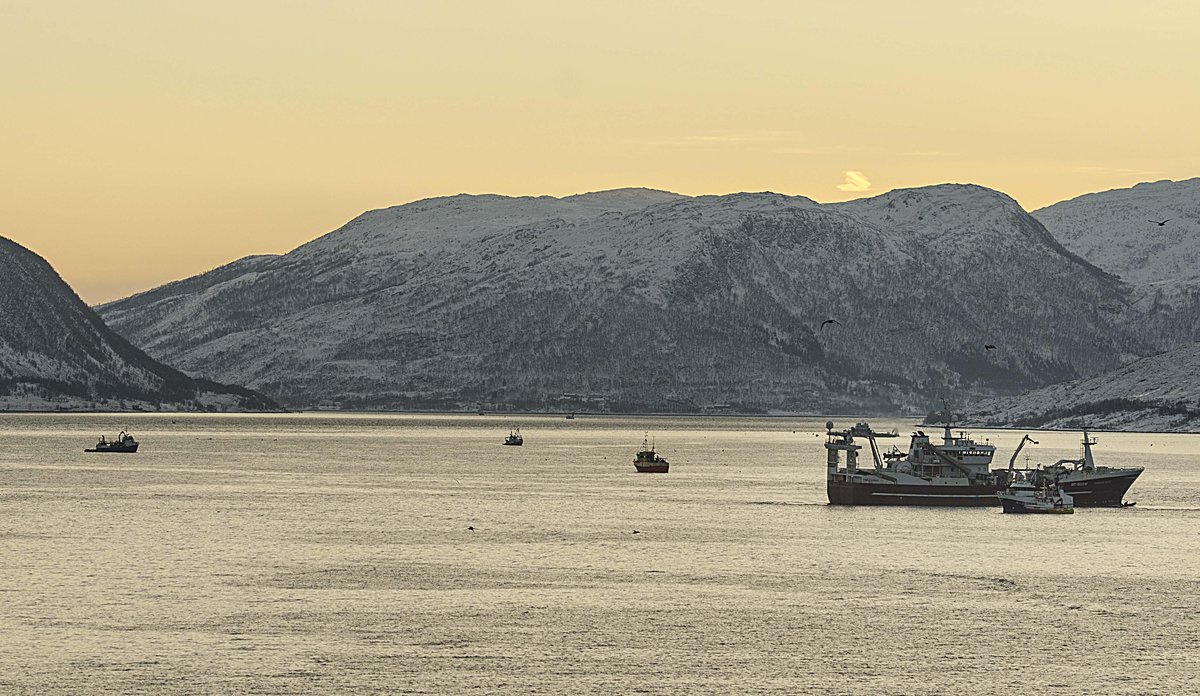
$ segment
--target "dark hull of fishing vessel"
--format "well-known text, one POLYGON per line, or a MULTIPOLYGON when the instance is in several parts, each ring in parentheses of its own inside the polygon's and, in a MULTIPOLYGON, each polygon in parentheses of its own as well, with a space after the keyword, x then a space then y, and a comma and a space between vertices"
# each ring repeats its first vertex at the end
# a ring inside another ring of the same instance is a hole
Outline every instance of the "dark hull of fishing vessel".
POLYGON ((1062 479, 1059 484, 1063 490, 1074 498, 1075 507, 1124 507, 1123 497, 1141 473, 1141 468, 1110 475, 1099 475, 1083 480, 1062 479))
POLYGON ((998 505, 996 486, 992 484, 980 485, 932 485, 859 482, 832 478, 827 481, 827 493, 830 504, 837 505, 945 506, 962 507, 981 507, 998 505))
POLYGON ((99 445, 93 448, 87 448, 83 452, 92 453, 103 453, 107 452, 118 453, 135 453, 138 449, 138 444, 127 445, 117 444, 116 443, 107 446, 99 445))

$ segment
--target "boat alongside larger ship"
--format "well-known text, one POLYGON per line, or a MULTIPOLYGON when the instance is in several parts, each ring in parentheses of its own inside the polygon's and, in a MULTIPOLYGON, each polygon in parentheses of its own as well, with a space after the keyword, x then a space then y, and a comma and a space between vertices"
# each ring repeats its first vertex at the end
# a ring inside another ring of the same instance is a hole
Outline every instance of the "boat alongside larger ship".
POLYGON ((1100 467, 1095 465, 1091 450, 1096 441, 1084 433, 1082 457, 1077 460, 1062 460, 1046 467, 1018 469, 1013 466, 1017 455, 1029 438, 1025 437, 1014 453, 1007 469, 990 470, 996 448, 988 442, 977 442, 961 432, 953 434, 949 422, 945 425, 940 444, 923 431, 913 432, 907 452, 894 447, 891 451, 881 452, 877 440, 898 434, 876 432, 865 422, 848 429, 835 431, 830 421, 827 425, 827 495, 831 505, 999 506, 998 494, 1016 482, 1027 482, 1037 488, 1056 485, 1073 498, 1076 507, 1119 507, 1126 492, 1142 471, 1142 467, 1100 467), (869 443, 871 462, 860 467, 859 454, 863 448, 854 438, 864 439, 869 443))
POLYGON ((1035 514, 1070 514, 1074 512, 1073 498, 1059 487, 1051 484, 1040 488, 1029 482, 1019 481, 997 494, 1004 513, 1035 514))
POLYGON ((1098 442, 1084 430, 1081 446, 1081 456, 1077 459, 1064 459, 1045 467, 1013 470, 1011 466, 1006 475, 999 482, 1005 486, 1016 480, 1025 479, 1037 487, 1056 485, 1072 497, 1076 507, 1119 507, 1126 506, 1122 498, 1143 471, 1143 467, 1120 467, 1096 466, 1091 449, 1098 442))

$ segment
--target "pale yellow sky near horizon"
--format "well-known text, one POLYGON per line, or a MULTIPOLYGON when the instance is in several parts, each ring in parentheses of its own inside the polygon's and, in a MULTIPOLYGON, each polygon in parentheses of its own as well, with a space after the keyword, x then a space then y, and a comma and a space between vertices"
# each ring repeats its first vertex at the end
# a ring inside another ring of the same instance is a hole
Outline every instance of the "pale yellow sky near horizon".
POLYGON ((364 210, 458 192, 555 195, 640 185, 691 194, 770 190, 833 202, 903 187, 950 182, 976 183, 1006 192, 1030 210, 1084 193, 1152 180, 1200 177, 1200 3, 1158 0, 1110 2, 1080 0, 785 2, 777 0, 579 3, 521 0, 502 2, 131 1, 104 3, 4 0, 0 6, 0 158, 0 233, 44 255, 88 303, 107 301, 203 271, 251 253, 282 253, 339 226, 364 210))

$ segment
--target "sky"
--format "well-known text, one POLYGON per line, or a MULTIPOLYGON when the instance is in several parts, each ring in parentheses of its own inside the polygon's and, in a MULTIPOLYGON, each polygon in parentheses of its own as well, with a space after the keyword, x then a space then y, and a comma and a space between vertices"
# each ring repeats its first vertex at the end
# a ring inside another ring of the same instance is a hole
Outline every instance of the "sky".
POLYGON ((285 252, 343 224, 363 211, 456 192, 557 196, 633 185, 695 194, 769 190, 835 202, 898 188, 950 182, 975 183, 1006 192, 1030 210, 1088 192, 1130 186, 1140 181, 1200 177, 1200 3, 1190 1, 1006 0, 806 2, 799 0, 660 2, 313 0, 114 0, 107 2, 0 0, 0 233, 43 255, 89 304, 108 301, 219 266, 248 254, 285 252))

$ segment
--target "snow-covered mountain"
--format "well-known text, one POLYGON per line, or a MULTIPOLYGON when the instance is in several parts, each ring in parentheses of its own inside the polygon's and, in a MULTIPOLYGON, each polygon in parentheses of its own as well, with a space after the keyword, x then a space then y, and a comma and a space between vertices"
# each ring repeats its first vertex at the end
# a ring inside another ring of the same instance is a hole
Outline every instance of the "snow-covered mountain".
POLYGON ((10 240, 0 237, 0 350, 0 409, 43 410, 84 408, 110 411, 127 408, 181 410, 258 410, 279 407, 266 398, 250 390, 192 378, 155 361, 106 326, 93 310, 86 306, 44 259, 10 240))
POLYGON ((1090 379, 1070 381, 1009 398, 989 400, 968 408, 968 417, 977 422, 999 425, 1075 427, 1082 418, 1095 427, 1129 430, 1200 430, 1200 351, 1194 341, 1200 337, 1200 177, 1183 181, 1162 181, 1139 184, 1134 187, 1084 195, 1032 213, 1068 249, 1130 284, 1129 309, 1119 330, 1140 331, 1149 343, 1165 347, 1184 345, 1164 353, 1133 362, 1090 379))
POLYGON ((1075 429, 1082 423, 1096 429, 1143 431, 1200 431, 1200 344, 1192 343, 1164 353, 1135 361, 1095 377, 1052 385, 1018 396, 988 400, 969 408, 965 416, 967 421, 978 425, 1075 429))
POLYGON ((964 388, 975 393, 1007 392, 1095 373, 1156 349, 1137 331, 1114 330, 1127 316, 1128 288, 1066 250, 1008 196, 974 185, 939 185, 833 205, 771 193, 692 197, 637 188, 565 197, 451 196, 365 213, 341 228, 283 255, 253 257, 98 308, 108 324, 156 357, 197 374, 253 386, 291 406, 476 408, 484 407, 640 410, 690 410, 721 403, 745 410, 924 410, 933 396, 964 388))
POLYGON ((1200 339, 1200 177, 1183 181, 1163 181, 1139 184, 1133 187, 1085 195, 1053 205, 1033 213, 1064 246, 1096 265, 1120 277, 1132 286, 1131 304, 1136 310, 1142 330, 1167 347, 1200 339))
POLYGON ((1161 181, 1139 184, 1134 187, 1087 194, 1043 208, 1032 213, 1064 246, 1093 264, 1135 285, 1168 289, 1176 286, 1200 284, 1200 177, 1182 181, 1161 181))

